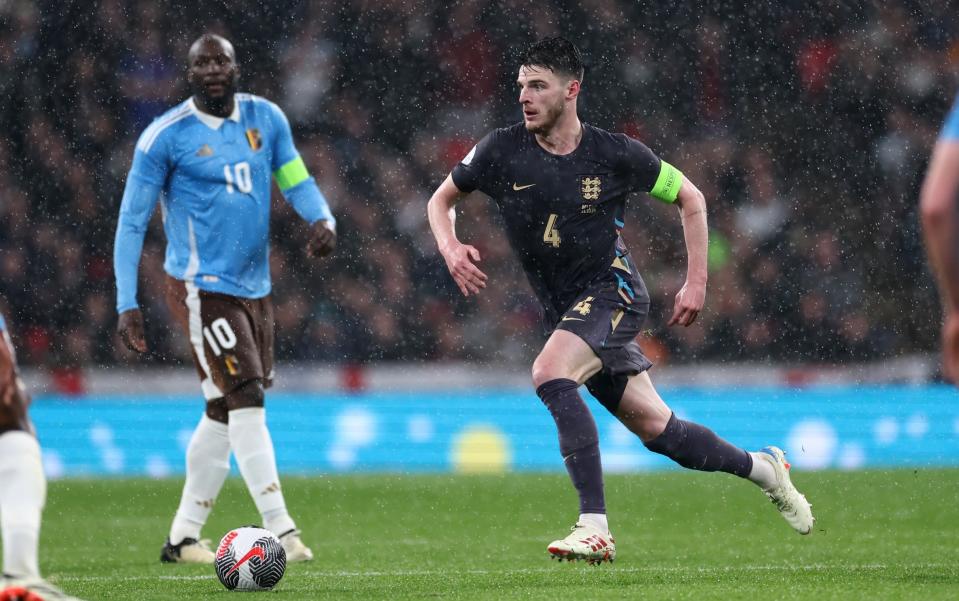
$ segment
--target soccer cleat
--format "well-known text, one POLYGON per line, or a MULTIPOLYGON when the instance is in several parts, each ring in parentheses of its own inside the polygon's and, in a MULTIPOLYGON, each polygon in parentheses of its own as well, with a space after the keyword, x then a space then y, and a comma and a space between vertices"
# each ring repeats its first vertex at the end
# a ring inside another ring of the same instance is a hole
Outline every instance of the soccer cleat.
POLYGON ((28 579, 21 579, 5 578, 0 581, 0 601, 82 601, 77 598, 66 594, 56 587, 44 580, 38 578, 28 579))
POLYGON ((214 554, 210 547, 210 539, 198 540, 190 537, 183 539, 178 545, 172 545, 168 538, 164 545, 161 554, 160 561, 166 563, 183 563, 206 564, 213 564, 215 559, 214 554))
POLYGON ((286 554, 287 562, 294 562, 311 561, 314 557, 313 553, 310 548, 305 545, 300 538, 300 530, 293 529, 283 534, 278 537, 286 554))
POLYGON ((771 463, 776 473, 776 485, 763 491, 776 506, 783 518, 798 532, 803 535, 809 534, 812 530, 815 519, 812 514, 810 504, 802 494, 793 486, 789 473, 790 465, 785 459, 785 452, 774 446, 768 446, 759 451, 760 456, 771 463))
POLYGON ((550 543, 547 548, 552 558, 569 561, 583 560, 592 565, 597 565, 604 562, 613 562, 616 554, 614 539, 610 533, 602 531, 592 526, 577 523, 571 530, 571 534, 564 538, 550 543))

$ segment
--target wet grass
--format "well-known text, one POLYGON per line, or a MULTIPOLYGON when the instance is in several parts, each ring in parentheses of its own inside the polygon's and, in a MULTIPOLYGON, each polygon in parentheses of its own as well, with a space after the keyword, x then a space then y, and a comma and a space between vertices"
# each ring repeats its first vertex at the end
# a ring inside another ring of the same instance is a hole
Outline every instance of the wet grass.
MULTIPOLYGON (((318 558, 309 564, 292 564, 275 591, 255 594, 283 600, 344 599, 750 599, 955 599, 959 594, 959 567, 955 564, 959 523, 959 470, 799 473, 794 478, 813 503, 818 520, 813 535, 802 537, 792 531, 755 487, 726 475, 679 473, 607 477, 608 506, 619 555, 614 565, 559 564, 549 561, 544 546, 564 534, 575 519, 575 497, 563 474, 490 476, 406 476, 384 475, 286 478, 284 486, 289 506, 318 558)), ((42 537, 42 570, 67 591, 89 600, 160 600, 219 598, 232 594, 221 587, 210 566, 161 565, 157 558, 181 489, 179 481, 117 480, 71 480, 51 483, 42 537)), ((257 514, 240 480, 230 479, 204 533, 215 541, 229 528, 257 522, 257 514)))

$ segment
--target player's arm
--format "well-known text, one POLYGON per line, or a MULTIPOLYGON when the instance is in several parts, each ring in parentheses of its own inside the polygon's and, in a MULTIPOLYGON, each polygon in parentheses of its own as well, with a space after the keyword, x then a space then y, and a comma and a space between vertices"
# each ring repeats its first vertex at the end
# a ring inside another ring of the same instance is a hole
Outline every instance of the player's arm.
POLYGON ((939 285, 943 305, 947 313, 959 313, 959 255, 954 244, 959 237, 959 216, 957 212, 957 194, 959 190, 959 140, 942 140, 936 144, 921 191, 920 204, 921 219, 928 255, 939 285))
POLYGON ((142 353, 147 351, 142 314, 137 304, 137 286, 138 270, 146 231, 168 171, 167 163, 164 157, 164 139, 154 139, 148 147, 144 142, 150 133, 149 127, 138 144, 124 190, 115 236, 114 253, 114 271, 116 280, 118 321, 117 330, 124 343, 133 350, 142 353))
POLYGON ((707 278, 708 231, 705 198, 699 189, 681 174, 682 182, 675 200, 682 222, 688 259, 686 280, 682 288, 675 297, 674 310, 668 325, 690 326, 704 307, 707 278))
POLYGON ((274 178, 284 197, 299 215, 312 226, 311 236, 306 249, 308 254, 315 257, 326 257, 336 248, 336 223, 327 201, 315 181, 310 175, 302 158, 294 145, 290 124, 284 113, 275 104, 270 104, 274 132, 273 171, 274 178))
POLYGON ((440 251, 454 280, 464 296, 479 293, 481 289, 486 287, 487 276, 473 262, 481 260, 480 253, 475 247, 461 243, 455 234, 455 205, 467 195, 456 186, 451 173, 437 189, 428 202, 427 211, 430 226, 440 251))
POLYGON ((654 198, 668 204, 675 204, 679 211, 683 227, 688 259, 686 281, 675 297, 674 309, 668 325, 690 326, 695 321, 704 306, 707 275, 707 259, 708 235, 705 198, 698 188, 675 167, 659 158, 647 147, 637 140, 624 136, 624 163, 622 168, 632 174, 635 188, 646 191, 654 198))
POLYGON ((954 382, 959 381, 959 252, 955 243, 959 236, 959 215, 957 209, 957 195, 959 191, 959 138, 943 137, 936 144, 921 191, 920 202, 921 221, 926 249, 933 272, 937 280, 945 315, 943 330, 943 370, 945 377, 954 382))

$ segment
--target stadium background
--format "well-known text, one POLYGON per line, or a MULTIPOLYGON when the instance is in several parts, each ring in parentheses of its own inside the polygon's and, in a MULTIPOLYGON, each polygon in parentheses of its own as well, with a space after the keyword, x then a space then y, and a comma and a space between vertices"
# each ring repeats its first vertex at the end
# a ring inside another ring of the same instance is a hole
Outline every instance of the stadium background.
MULTIPOLYGON (((580 116, 594 125, 635 135, 685 172, 704 192, 710 205, 710 280, 707 309, 692 329, 664 328, 685 267, 680 223, 673 210, 639 195, 631 202, 625 235, 653 296, 651 319, 640 343, 655 360, 668 403, 743 444, 790 443, 810 468, 953 464, 959 456, 959 418, 951 392, 927 383, 934 378, 939 306, 920 246, 915 209, 924 165, 957 86, 959 17, 946 1, 845 2, 711 3, 701 10, 606 0, 528 4, 514 1, 441 3, 417 2, 19 2, 0 2, 0 300, 38 400, 33 411, 45 445, 50 476, 85 474, 169 474, 182 470, 182 445, 198 414, 196 383, 187 362, 187 349, 161 303, 163 235, 155 218, 145 249, 140 298, 148 322, 151 356, 138 359, 116 344, 111 251, 117 211, 135 139, 150 120, 187 95, 182 72, 187 46, 201 31, 214 30, 234 41, 242 71, 241 89, 274 99, 289 114, 301 152, 339 218, 339 248, 332 260, 310 264, 302 253, 306 231, 277 195, 272 251, 281 393, 270 400, 270 421, 304 428, 273 428, 282 469, 296 471, 448 469, 476 464, 482 468, 559 469, 550 421, 527 385, 526 370, 543 341, 537 308, 486 200, 477 195, 464 206, 460 235, 479 247, 494 285, 477 299, 461 299, 435 249, 425 217, 425 202, 436 185, 486 130, 520 120, 514 85, 517 54, 531 39, 575 30, 588 63, 580 116), (838 388, 799 389, 794 386, 825 381, 838 388), (861 389, 862 381, 906 386, 861 389)), ((631 440, 620 469, 664 468, 631 440)), ((612 457, 623 437, 599 412, 612 457)))

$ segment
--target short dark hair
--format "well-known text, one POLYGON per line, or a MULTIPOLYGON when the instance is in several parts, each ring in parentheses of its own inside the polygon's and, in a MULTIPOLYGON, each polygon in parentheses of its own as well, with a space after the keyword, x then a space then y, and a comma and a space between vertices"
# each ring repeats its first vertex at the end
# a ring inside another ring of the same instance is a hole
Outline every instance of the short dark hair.
POLYGON ((582 81, 584 74, 584 66, 582 56, 578 48, 570 41, 562 37, 548 37, 533 44, 528 48, 522 57, 521 66, 536 66, 548 68, 556 74, 569 76, 582 81))

